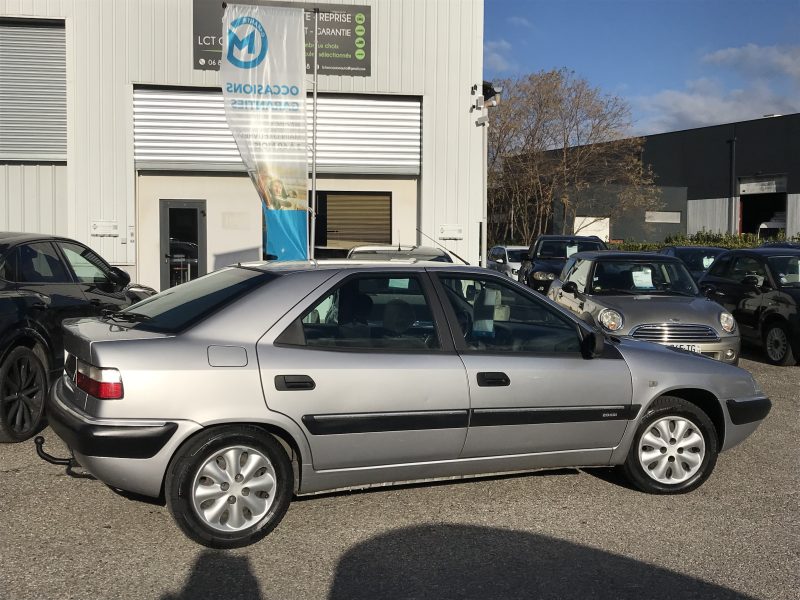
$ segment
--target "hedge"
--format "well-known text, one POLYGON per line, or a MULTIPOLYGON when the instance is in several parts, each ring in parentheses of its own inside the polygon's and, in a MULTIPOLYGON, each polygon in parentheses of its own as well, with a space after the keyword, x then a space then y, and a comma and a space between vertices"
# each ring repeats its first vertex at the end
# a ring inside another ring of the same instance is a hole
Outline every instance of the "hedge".
POLYGON ((684 246, 712 246, 730 249, 759 247, 764 241, 785 241, 800 242, 800 234, 790 237, 782 235, 767 239, 759 238, 754 234, 744 234, 738 235, 726 233, 715 233, 702 231, 691 235, 680 234, 667 236, 663 243, 643 242, 629 240, 619 243, 610 243, 609 247, 616 250, 633 251, 655 251, 667 245, 684 246))

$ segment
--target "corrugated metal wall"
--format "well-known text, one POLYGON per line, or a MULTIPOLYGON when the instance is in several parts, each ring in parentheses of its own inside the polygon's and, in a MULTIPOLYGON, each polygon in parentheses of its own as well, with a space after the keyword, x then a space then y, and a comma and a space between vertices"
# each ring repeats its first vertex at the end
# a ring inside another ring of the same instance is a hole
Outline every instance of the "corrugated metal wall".
MULTIPOLYGON (((317 168, 319 173, 380 174, 417 175, 420 171, 421 116, 419 99, 364 96, 320 95, 318 99, 317 168)), ((232 135, 227 125, 221 91, 140 88, 134 90, 134 139, 136 168, 141 169, 180 169, 242 171, 244 167, 232 135)), ((307 111, 309 155, 309 171, 312 158, 312 98, 307 98, 307 111)))
POLYGON ((723 233, 728 231, 729 223, 729 216, 728 214, 730 202, 729 198, 717 198, 715 199, 689 199, 687 202, 687 217, 686 222, 688 235, 692 235, 704 229, 710 232, 714 232, 723 233))
POLYGON ((0 23, 0 160, 20 160, 65 161, 67 152, 66 117, 66 100, 65 33, 62 24, 45 24, 36 26, 24 24, 0 23))
POLYGON ((65 165, 0 165, 0 231, 26 231, 50 234, 68 235, 67 218, 69 207, 67 196, 67 177, 65 165))
MULTIPOLYGON (((131 232, 136 220, 136 184, 133 149, 133 85, 220 87, 218 72, 193 70, 192 43, 193 0, 0 0, 0 16, 66 18, 68 143, 67 148, 67 198, 74 208, 67 217, 67 234, 88 243, 116 264, 132 264, 137 254, 131 238, 97 238, 89 235, 91 220, 115 220, 123 231, 131 232)), ((483 0, 357 0, 348 4, 370 4, 372 17, 372 77, 321 76, 320 91, 336 93, 397 94, 422 97, 423 130, 418 222, 423 231, 432 237, 440 224, 464 224, 468 233, 466 240, 447 244, 471 261, 479 260, 478 230, 483 211, 484 185, 482 135, 485 129, 474 126, 477 115, 469 110, 474 98, 469 88, 482 82, 483 0)), ((339 0, 326 0, 331 3, 346 4, 339 0)))
POLYGON ((787 228, 786 232, 787 236, 793 236, 800 233, 800 194, 787 194, 787 228))

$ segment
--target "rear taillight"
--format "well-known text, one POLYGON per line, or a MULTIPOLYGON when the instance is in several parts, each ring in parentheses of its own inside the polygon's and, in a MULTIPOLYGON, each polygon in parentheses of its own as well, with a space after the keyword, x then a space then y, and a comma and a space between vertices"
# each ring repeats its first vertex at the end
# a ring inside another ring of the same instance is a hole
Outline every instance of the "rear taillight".
POLYGON ((117 369, 109 368, 99 368, 77 359, 77 366, 75 374, 75 385, 89 395, 99 399, 119 399, 123 398, 123 386, 121 376, 117 369))

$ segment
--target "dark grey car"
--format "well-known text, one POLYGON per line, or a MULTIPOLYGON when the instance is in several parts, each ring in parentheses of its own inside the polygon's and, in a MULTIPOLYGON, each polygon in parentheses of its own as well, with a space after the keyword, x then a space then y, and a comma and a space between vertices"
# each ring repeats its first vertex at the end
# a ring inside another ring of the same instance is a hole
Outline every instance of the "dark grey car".
POLYGON ((607 332, 663 344, 701 354, 727 363, 738 364, 740 348, 740 336, 736 322, 732 314, 702 294, 681 260, 656 253, 607 252, 577 253, 566 264, 560 280, 555 280, 549 291, 549 297, 589 323, 601 327, 607 332))
POLYGON ((645 342, 607 338, 540 295, 502 275, 483 269, 431 262, 347 263, 259 263, 227 268, 166 291, 108 318, 78 320, 66 325, 67 368, 51 394, 49 413, 52 427, 87 470, 111 487, 164 499, 179 526, 193 539, 212 547, 240 547, 262 538, 280 522, 293 495, 391 482, 547 468, 621 465, 633 483, 646 492, 670 494, 693 491, 710 476, 720 451, 734 447, 754 431, 771 405, 752 377, 742 369, 645 342))

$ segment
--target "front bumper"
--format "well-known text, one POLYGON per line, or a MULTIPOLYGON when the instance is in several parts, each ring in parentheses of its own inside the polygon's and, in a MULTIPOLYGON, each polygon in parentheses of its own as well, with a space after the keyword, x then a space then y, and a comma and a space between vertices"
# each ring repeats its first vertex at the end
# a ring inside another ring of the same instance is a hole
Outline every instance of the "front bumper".
MULTIPOLYGON (((738 336, 723 337, 719 341, 713 342, 699 342, 680 344, 661 342, 654 342, 668 347, 679 348, 714 359, 727 364, 739 364, 741 341, 738 336)), ((631 336, 627 336, 640 341, 648 341, 631 336)))

